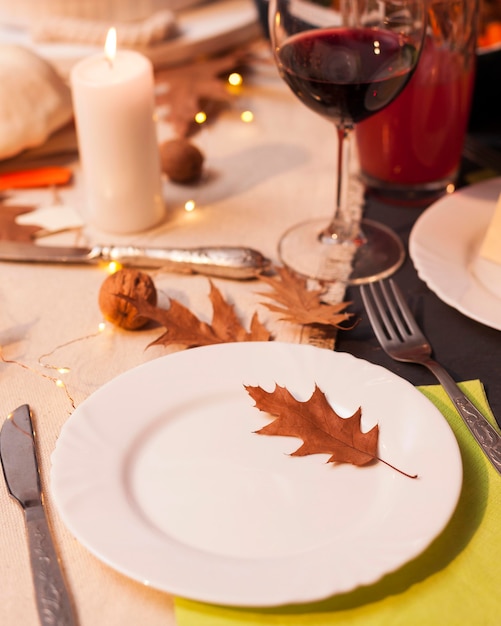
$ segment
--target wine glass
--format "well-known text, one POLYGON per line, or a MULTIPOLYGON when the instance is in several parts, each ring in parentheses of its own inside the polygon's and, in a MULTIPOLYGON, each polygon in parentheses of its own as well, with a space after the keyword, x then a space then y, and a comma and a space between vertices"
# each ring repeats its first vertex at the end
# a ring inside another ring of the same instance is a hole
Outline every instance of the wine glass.
POLYGON ((270 37, 275 60, 281 77, 304 105, 334 123, 338 139, 338 158, 334 217, 330 220, 311 220, 295 225, 284 234, 279 243, 279 256, 283 264, 302 276, 328 282, 337 279, 336 264, 346 258, 346 249, 354 251, 353 265, 348 283, 359 284, 383 278, 397 270, 404 258, 404 248, 398 236, 386 226, 370 220, 353 218, 348 196, 350 151, 349 146, 354 125, 379 111, 388 104, 404 89, 417 65, 426 30, 426 14, 423 0, 271 0, 269 10, 270 37))

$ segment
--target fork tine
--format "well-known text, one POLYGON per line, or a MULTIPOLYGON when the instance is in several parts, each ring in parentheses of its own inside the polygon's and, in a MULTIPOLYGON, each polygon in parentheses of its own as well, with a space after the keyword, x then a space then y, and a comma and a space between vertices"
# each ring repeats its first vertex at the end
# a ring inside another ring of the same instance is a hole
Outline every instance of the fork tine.
POLYGON ((380 300, 378 301, 378 296, 371 284, 369 285, 361 285, 360 289, 363 302, 370 322, 377 339, 384 349, 389 340, 393 338, 392 327, 387 316, 380 300))
POLYGON ((409 330, 415 335, 424 336, 420 328, 417 324, 413 315, 410 310, 400 289, 396 283, 391 279, 389 280, 393 294, 396 301, 399 307, 401 314, 407 325, 409 330))
POLYGON ((400 301, 398 298, 398 287, 391 279, 390 282, 391 291, 384 282, 381 282, 380 287, 385 300, 386 306, 391 316, 393 324, 397 330, 400 338, 403 340, 409 335, 410 326, 408 324, 408 316, 411 312, 407 310, 407 315, 400 309, 403 300, 400 292, 400 301), (406 326, 403 322, 406 322, 406 326))
POLYGON ((390 347, 388 343, 399 343, 414 338, 425 343, 426 339, 417 324, 399 288, 393 280, 389 280, 389 288, 386 282, 379 282, 379 289, 375 283, 371 283, 367 286, 361 285, 361 294, 367 315, 379 342, 385 350, 390 347))
POLYGON ((394 340, 399 339, 405 336, 406 330, 402 324, 399 314, 394 304, 385 282, 379 282, 379 290, 377 289, 376 284, 371 284, 371 292, 378 308, 379 314, 384 321, 388 335, 394 340))
POLYGON ((393 324, 388 313, 388 307, 384 304, 388 302, 388 294, 386 293, 385 284, 381 282, 380 285, 381 289, 379 292, 375 283, 371 283, 369 287, 380 319, 383 324, 387 337, 393 339, 397 338, 393 324))

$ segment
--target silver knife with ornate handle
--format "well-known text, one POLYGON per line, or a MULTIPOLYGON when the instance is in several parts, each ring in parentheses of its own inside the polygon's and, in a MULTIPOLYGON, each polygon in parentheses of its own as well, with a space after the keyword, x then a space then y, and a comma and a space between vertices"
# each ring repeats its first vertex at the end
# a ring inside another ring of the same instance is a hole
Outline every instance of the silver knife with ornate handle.
POLYGON ((33 579, 40 622, 43 626, 74 626, 78 623, 76 617, 52 539, 46 517, 40 483, 39 468, 36 455, 35 438, 29 405, 22 405, 7 417, 0 431, 0 457, 6 482, 10 495, 19 502, 24 512, 33 579))
POLYGON ((270 267, 270 261, 259 252, 251 248, 226 246, 216 247, 182 248, 158 248, 127 245, 96 245, 88 247, 53 246, 7 241, 0 241, 0 260, 5 261, 51 263, 82 264, 95 264, 101 262, 117 261, 124 265, 140 267, 161 267, 175 272, 196 273, 217 277, 244 280, 254 278, 270 267))

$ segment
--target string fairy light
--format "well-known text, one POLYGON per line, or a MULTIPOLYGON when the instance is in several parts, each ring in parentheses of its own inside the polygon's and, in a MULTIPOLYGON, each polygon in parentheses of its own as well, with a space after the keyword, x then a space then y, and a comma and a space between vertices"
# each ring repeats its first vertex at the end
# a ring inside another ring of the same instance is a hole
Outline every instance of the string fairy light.
POLYGON ((251 110, 246 110, 241 113, 241 120, 245 123, 249 123, 253 121, 254 119, 254 115, 251 110))
POLYGON ((43 360, 54 355, 57 351, 75 343, 94 338, 101 334, 105 330, 106 326, 105 322, 100 322, 97 331, 84 336, 69 340, 69 341, 57 346, 52 350, 39 356, 38 360, 38 364, 45 368, 54 370, 61 374, 67 374, 72 370, 68 367, 63 367, 42 362, 43 360))
POLYGON ((117 261, 111 261, 107 264, 106 269, 107 273, 110 274, 116 273, 118 271, 122 268, 122 265, 117 261))
POLYGON ((193 200, 189 200, 184 204, 185 211, 190 212, 194 211, 196 207, 195 201, 193 200))
POLYGON ((15 365, 22 368, 29 372, 39 376, 55 384, 59 388, 63 390, 73 409, 75 409, 76 405, 74 400, 69 391, 64 381, 57 377, 51 376, 37 370, 22 362, 12 359, 8 359, 4 356, 2 348, 0 346, 0 359, 3 363, 15 365))
POLYGON ((233 87, 241 86, 243 82, 243 78, 242 75, 237 72, 232 72, 228 77, 228 83, 233 87))
POLYGON ((202 124, 206 122, 207 118, 207 114, 203 111, 200 111, 196 113, 194 119, 196 123, 201 125, 202 124))

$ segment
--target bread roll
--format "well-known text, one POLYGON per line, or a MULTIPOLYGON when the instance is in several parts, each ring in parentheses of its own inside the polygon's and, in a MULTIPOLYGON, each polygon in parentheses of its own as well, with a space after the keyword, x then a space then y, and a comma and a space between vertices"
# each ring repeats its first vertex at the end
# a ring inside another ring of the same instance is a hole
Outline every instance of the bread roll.
POLYGON ((0 159, 11 157, 26 149, 43 144, 52 133, 70 121, 73 115, 70 89, 49 63, 34 53, 24 47, 12 44, 0 44, 0 159))

